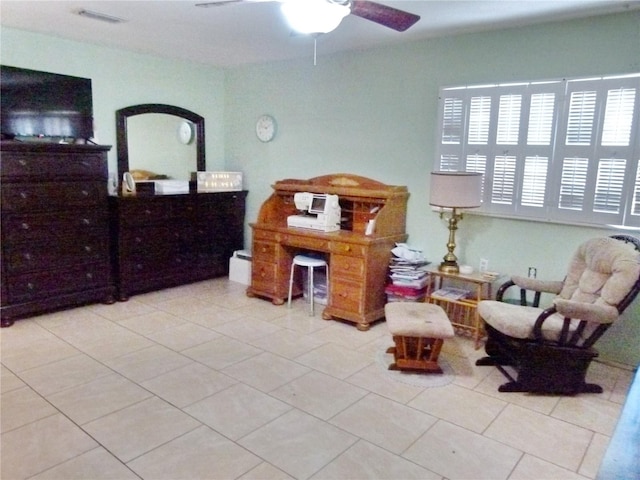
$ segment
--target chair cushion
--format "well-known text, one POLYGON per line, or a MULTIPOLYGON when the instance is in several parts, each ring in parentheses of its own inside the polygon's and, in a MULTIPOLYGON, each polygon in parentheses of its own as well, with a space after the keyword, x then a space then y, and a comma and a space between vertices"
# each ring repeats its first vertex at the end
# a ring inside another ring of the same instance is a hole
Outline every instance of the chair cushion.
MULTIPOLYGON (((523 306, 490 300, 485 300, 478 303, 478 310, 479 314, 483 320, 497 330, 504 334, 514 338, 525 339, 533 339, 533 328, 538 317, 543 311, 543 309, 529 306, 523 306)), ((545 339, 554 341, 558 340, 563 324, 563 316, 556 314, 548 318, 543 324, 542 332, 545 339)), ((569 331, 574 331, 577 327, 578 322, 573 322, 569 331)))
POLYGON ((560 298, 603 305, 616 306, 628 293, 640 275, 640 254, 636 252, 633 246, 612 238, 606 237, 591 239, 581 245, 570 263, 564 285, 559 295, 560 298))

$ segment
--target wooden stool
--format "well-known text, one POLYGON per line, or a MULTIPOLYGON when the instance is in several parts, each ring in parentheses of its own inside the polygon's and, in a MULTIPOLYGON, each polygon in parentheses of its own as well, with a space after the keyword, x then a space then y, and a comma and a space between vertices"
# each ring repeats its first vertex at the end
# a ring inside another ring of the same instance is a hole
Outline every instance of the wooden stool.
POLYGON ((403 302, 393 302, 385 305, 385 312, 387 325, 395 343, 395 347, 390 347, 386 353, 393 353, 395 362, 389 366, 389 370, 417 370, 432 373, 443 373, 438 363, 438 358, 444 339, 454 337, 454 330, 445 312, 440 306, 427 303, 403 302))

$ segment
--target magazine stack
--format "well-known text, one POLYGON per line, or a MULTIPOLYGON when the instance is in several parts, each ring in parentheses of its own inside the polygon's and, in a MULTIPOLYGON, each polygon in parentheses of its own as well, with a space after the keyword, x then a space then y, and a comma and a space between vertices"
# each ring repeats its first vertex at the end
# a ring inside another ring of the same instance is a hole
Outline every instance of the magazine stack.
POLYGON ((394 249, 389 268, 389 274, 390 282, 385 289, 388 302, 409 301, 424 301, 426 296, 428 282, 430 278, 426 270, 426 266, 430 263, 424 259, 421 252, 415 254, 410 258, 405 254, 401 256, 396 255, 396 249, 394 249))

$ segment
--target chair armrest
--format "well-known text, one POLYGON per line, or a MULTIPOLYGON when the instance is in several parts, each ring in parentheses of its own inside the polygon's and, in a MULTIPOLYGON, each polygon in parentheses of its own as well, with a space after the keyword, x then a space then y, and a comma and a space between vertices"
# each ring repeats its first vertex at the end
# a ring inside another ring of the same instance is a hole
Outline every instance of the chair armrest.
POLYGON ((512 276, 511 281, 517 286, 526 290, 555 294, 559 294, 562 289, 564 282, 560 281, 549 281, 532 278, 517 276, 512 276))
POLYGON ((582 320, 602 324, 609 324, 614 322, 619 316, 619 311, 615 307, 607 305, 591 304, 564 299, 556 298, 554 304, 557 312, 567 318, 582 320))

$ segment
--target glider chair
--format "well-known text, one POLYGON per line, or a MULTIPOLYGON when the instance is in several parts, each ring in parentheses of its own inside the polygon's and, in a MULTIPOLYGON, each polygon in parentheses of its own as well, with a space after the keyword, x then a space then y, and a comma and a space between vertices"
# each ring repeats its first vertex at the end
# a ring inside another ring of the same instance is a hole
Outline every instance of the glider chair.
POLYGON ((485 349, 488 356, 477 360, 476 365, 494 365, 510 380, 499 387, 499 392, 527 392, 557 394, 602 393, 600 385, 586 383, 585 379, 590 363, 598 354, 593 345, 632 302, 640 290, 640 239, 626 235, 590 239, 579 247, 569 264, 566 278, 562 281, 546 281, 514 276, 499 288, 496 300, 481 301, 478 306, 479 315, 484 320, 488 338, 485 349), (542 292, 555 295, 549 307, 539 307, 542 292), (508 291, 515 295, 517 304, 504 302, 508 291))

